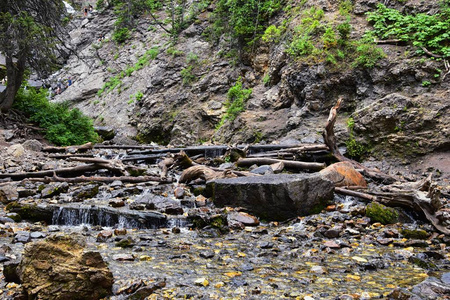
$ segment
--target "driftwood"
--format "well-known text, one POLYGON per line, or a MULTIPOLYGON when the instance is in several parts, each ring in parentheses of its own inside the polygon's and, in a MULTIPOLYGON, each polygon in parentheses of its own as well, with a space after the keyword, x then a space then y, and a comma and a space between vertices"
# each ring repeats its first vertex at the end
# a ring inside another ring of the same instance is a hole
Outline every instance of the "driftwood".
POLYGON ((143 176, 133 177, 127 176, 105 177, 101 177, 95 176, 87 177, 83 176, 71 178, 65 178, 54 175, 51 177, 47 176, 43 178, 29 178, 25 180, 31 181, 35 181, 47 183, 54 182, 82 183, 83 182, 97 182, 110 183, 116 181, 120 181, 130 183, 134 183, 151 182, 149 181, 164 183, 170 183, 174 181, 170 178, 162 179, 157 176, 143 176))
POLYGON ((440 198, 440 192, 435 185, 431 183, 431 175, 427 179, 411 184, 383 186, 382 191, 376 191, 372 190, 364 193, 342 188, 336 187, 335 191, 340 194, 348 195, 371 201, 376 201, 387 206, 397 207, 396 206, 409 208, 422 213, 429 222, 440 232, 448 235, 450 234, 450 230, 440 224, 441 222, 438 212, 442 205, 440 198))
POLYGON ((237 161, 237 166, 250 166, 255 164, 258 165, 269 165, 281 162, 284 164, 284 167, 289 168, 300 170, 306 169, 315 171, 323 169, 326 165, 323 163, 317 163, 303 162, 295 161, 283 160, 268 158, 242 158, 237 161))
POLYGON ((53 174, 61 175, 65 175, 74 176, 81 175, 87 172, 95 171, 102 168, 104 168, 99 165, 93 164, 89 164, 87 165, 83 165, 74 167, 43 171, 33 172, 14 173, 0 174, 0 178, 10 178, 15 181, 30 178, 41 178, 54 175, 53 174))
POLYGON ((233 174, 231 170, 226 170, 221 172, 215 171, 205 166, 201 165, 196 165, 198 166, 193 166, 183 171, 178 182, 183 183, 187 183, 191 181, 195 180, 199 178, 203 179, 207 181, 215 179, 224 178, 233 178, 238 176, 233 174))
POLYGON ((141 145, 106 145, 96 144, 98 145, 94 145, 94 149, 155 149, 155 146, 141 145))
POLYGON ((93 144, 89 142, 90 143, 82 144, 84 145, 72 146, 62 147, 48 146, 43 148, 42 151, 51 153, 62 152, 70 153, 83 152, 89 150, 90 150, 93 148, 93 144))
POLYGON ((384 183, 392 183, 398 180, 394 177, 374 169, 370 169, 355 161, 348 158, 341 154, 337 146, 336 138, 334 132, 334 127, 336 120, 338 111, 344 99, 339 98, 335 106, 331 108, 323 134, 324 142, 328 147, 335 158, 340 161, 345 161, 349 162, 357 169, 361 169, 363 174, 377 181, 384 183))
POLYGON ((64 159, 74 157, 87 157, 91 158, 95 156, 92 154, 54 154, 52 155, 48 155, 49 158, 60 159, 64 159))

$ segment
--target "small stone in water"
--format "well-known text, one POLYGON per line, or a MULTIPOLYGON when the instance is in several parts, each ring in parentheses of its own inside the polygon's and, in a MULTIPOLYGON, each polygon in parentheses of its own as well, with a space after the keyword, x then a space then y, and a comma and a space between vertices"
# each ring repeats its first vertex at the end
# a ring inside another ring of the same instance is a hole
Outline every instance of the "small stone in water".
POLYGON ((32 232, 30 235, 31 238, 34 239, 45 238, 46 236, 43 232, 39 232, 39 231, 37 232, 32 232))
POLYGON ((200 286, 205 286, 203 287, 209 286, 209 281, 205 278, 200 278, 194 281, 195 285, 200 286))
POLYGON ((185 193, 184 189, 182 187, 178 187, 174 190, 174 194, 175 198, 180 199, 182 199, 184 197, 185 193))
POLYGON ((328 272, 326 268, 322 266, 314 266, 312 267, 311 267, 310 271, 311 273, 322 274, 327 274, 328 272))
POLYGON ((132 254, 117 254, 113 256, 113 259, 117 261, 134 261, 135 258, 134 257, 132 254))
POLYGON ((116 229, 114 230, 114 234, 117 236, 125 235, 127 234, 127 230, 124 228, 120 228, 122 229, 116 229))
POLYGON ((214 251, 208 250, 200 252, 200 257, 208 259, 211 258, 213 258, 215 254, 214 251))
POLYGON ((260 243, 260 248, 263 249, 268 249, 273 248, 274 244, 271 242, 264 242, 260 243))
POLYGON ((181 232, 180 228, 176 227, 172 228, 172 233, 177 234, 179 234, 181 232))
POLYGON ((108 230, 104 230, 100 232, 99 232, 97 236, 97 242, 105 242, 113 236, 113 235, 112 231, 108 230))

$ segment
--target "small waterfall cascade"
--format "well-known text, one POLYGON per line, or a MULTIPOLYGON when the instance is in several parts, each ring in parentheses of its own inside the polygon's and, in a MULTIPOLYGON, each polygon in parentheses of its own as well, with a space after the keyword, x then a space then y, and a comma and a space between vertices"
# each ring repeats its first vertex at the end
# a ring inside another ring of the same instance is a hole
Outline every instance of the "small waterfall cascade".
POLYGON ((53 209, 52 225, 70 225, 74 226, 84 224, 105 226, 106 227, 110 227, 148 229, 154 229, 168 226, 167 218, 163 214, 151 211, 147 212, 143 212, 127 210, 115 210, 108 207, 83 205, 72 205, 68 206, 63 206, 53 209))

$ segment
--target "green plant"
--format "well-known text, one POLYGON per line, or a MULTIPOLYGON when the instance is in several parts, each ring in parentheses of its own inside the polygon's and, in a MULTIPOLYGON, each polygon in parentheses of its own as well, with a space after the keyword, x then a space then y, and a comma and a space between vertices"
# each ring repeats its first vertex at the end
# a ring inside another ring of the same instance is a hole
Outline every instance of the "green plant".
POLYGON ((271 26, 267 27, 262 36, 262 41, 266 42, 267 43, 278 43, 280 40, 282 30, 274 25, 269 25, 271 26))
POLYGON ((130 30, 126 27, 121 27, 123 28, 119 28, 114 31, 112 37, 113 40, 120 44, 125 42, 125 41, 131 37, 130 30))
POLYGON ((245 110, 245 103, 250 97, 252 93, 252 89, 243 89, 242 77, 239 77, 235 85, 230 88, 227 94, 227 101, 225 102, 225 106, 227 109, 221 120, 216 128, 220 128, 227 120, 232 121, 243 111, 245 110))
POLYGON ((349 131, 349 137, 345 142, 347 150, 347 155, 351 157, 352 158, 359 159, 367 152, 367 148, 358 142, 356 140, 354 136, 354 128, 355 124, 354 120, 351 116, 347 121, 347 127, 349 131))
POLYGON ((263 76, 263 82, 265 86, 266 84, 266 86, 270 83, 270 79, 271 79, 269 74, 265 74, 264 78, 263 76))
POLYGON ((383 50, 372 43, 368 43, 362 42, 357 45, 356 50, 356 54, 357 56, 354 62, 354 66, 362 66, 368 68, 373 68, 378 60, 379 60, 386 57, 386 55, 383 50))
POLYGON ((397 10, 389 8, 381 4, 378 5, 376 11, 368 13, 368 19, 373 25, 374 29, 371 33, 382 39, 398 39, 402 41, 411 43, 418 48, 418 52, 422 54, 425 53, 425 49, 443 57, 450 57, 450 2, 446 0, 441 2, 441 7, 439 11, 433 14, 420 13, 415 15, 405 15, 397 10))
POLYGON ((76 109, 70 109, 66 103, 52 103, 48 101, 46 90, 37 91, 33 89, 24 90, 20 89, 16 97, 14 104, 15 108, 22 111, 29 116, 30 120, 37 123, 41 127, 45 129, 45 137, 54 144, 63 146, 81 144, 88 142, 96 142, 98 137, 93 128, 92 120, 82 114, 80 110, 76 109))
POLYGON ((323 45, 324 48, 327 49, 333 48, 337 46, 337 40, 335 30, 330 26, 326 28, 325 32, 322 37, 323 45))
POLYGON ((341 0, 339 6, 339 12, 340 14, 345 16, 349 15, 349 13, 353 10, 353 6, 352 1, 348 0, 341 0))
POLYGON ((194 74, 193 73, 193 66, 191 65, 181 70, 180 74, 182 78, 183 85, 188 85, 195 81, 196 78, 194 74))
POLYGON ((423 87, 427 87, 431 85, 431 82, 426 80, 424 80, 423 82, 422 80, 422 85, 423 87))
POLYGON ((186 61, 188 64, 197 62, 198 60, 198 55, 197 55, 194 53, 193 52, 189 52, 186 57, 186 61))
POLYGON ((167 54, 172 56, 173 57, 181 56, 183 53, 183 51, 175 49, 172 45, 172 47, 167 48, 166 53, 167 51, 167 54))

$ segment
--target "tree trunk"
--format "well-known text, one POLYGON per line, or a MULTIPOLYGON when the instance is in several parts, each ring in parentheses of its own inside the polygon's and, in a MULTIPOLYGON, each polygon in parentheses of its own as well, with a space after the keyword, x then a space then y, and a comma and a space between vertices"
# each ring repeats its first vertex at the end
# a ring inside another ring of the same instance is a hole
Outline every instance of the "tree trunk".
POLYGON ((7 75, 7 84, 6 88, 0 95, 0 112, 7 112, 12 106, 14 102, 14 99, 22 83, 25 69, 25 59, 22 55, 15 64, 12 57, 6 54, 5 57, 6 61, 7 75))

